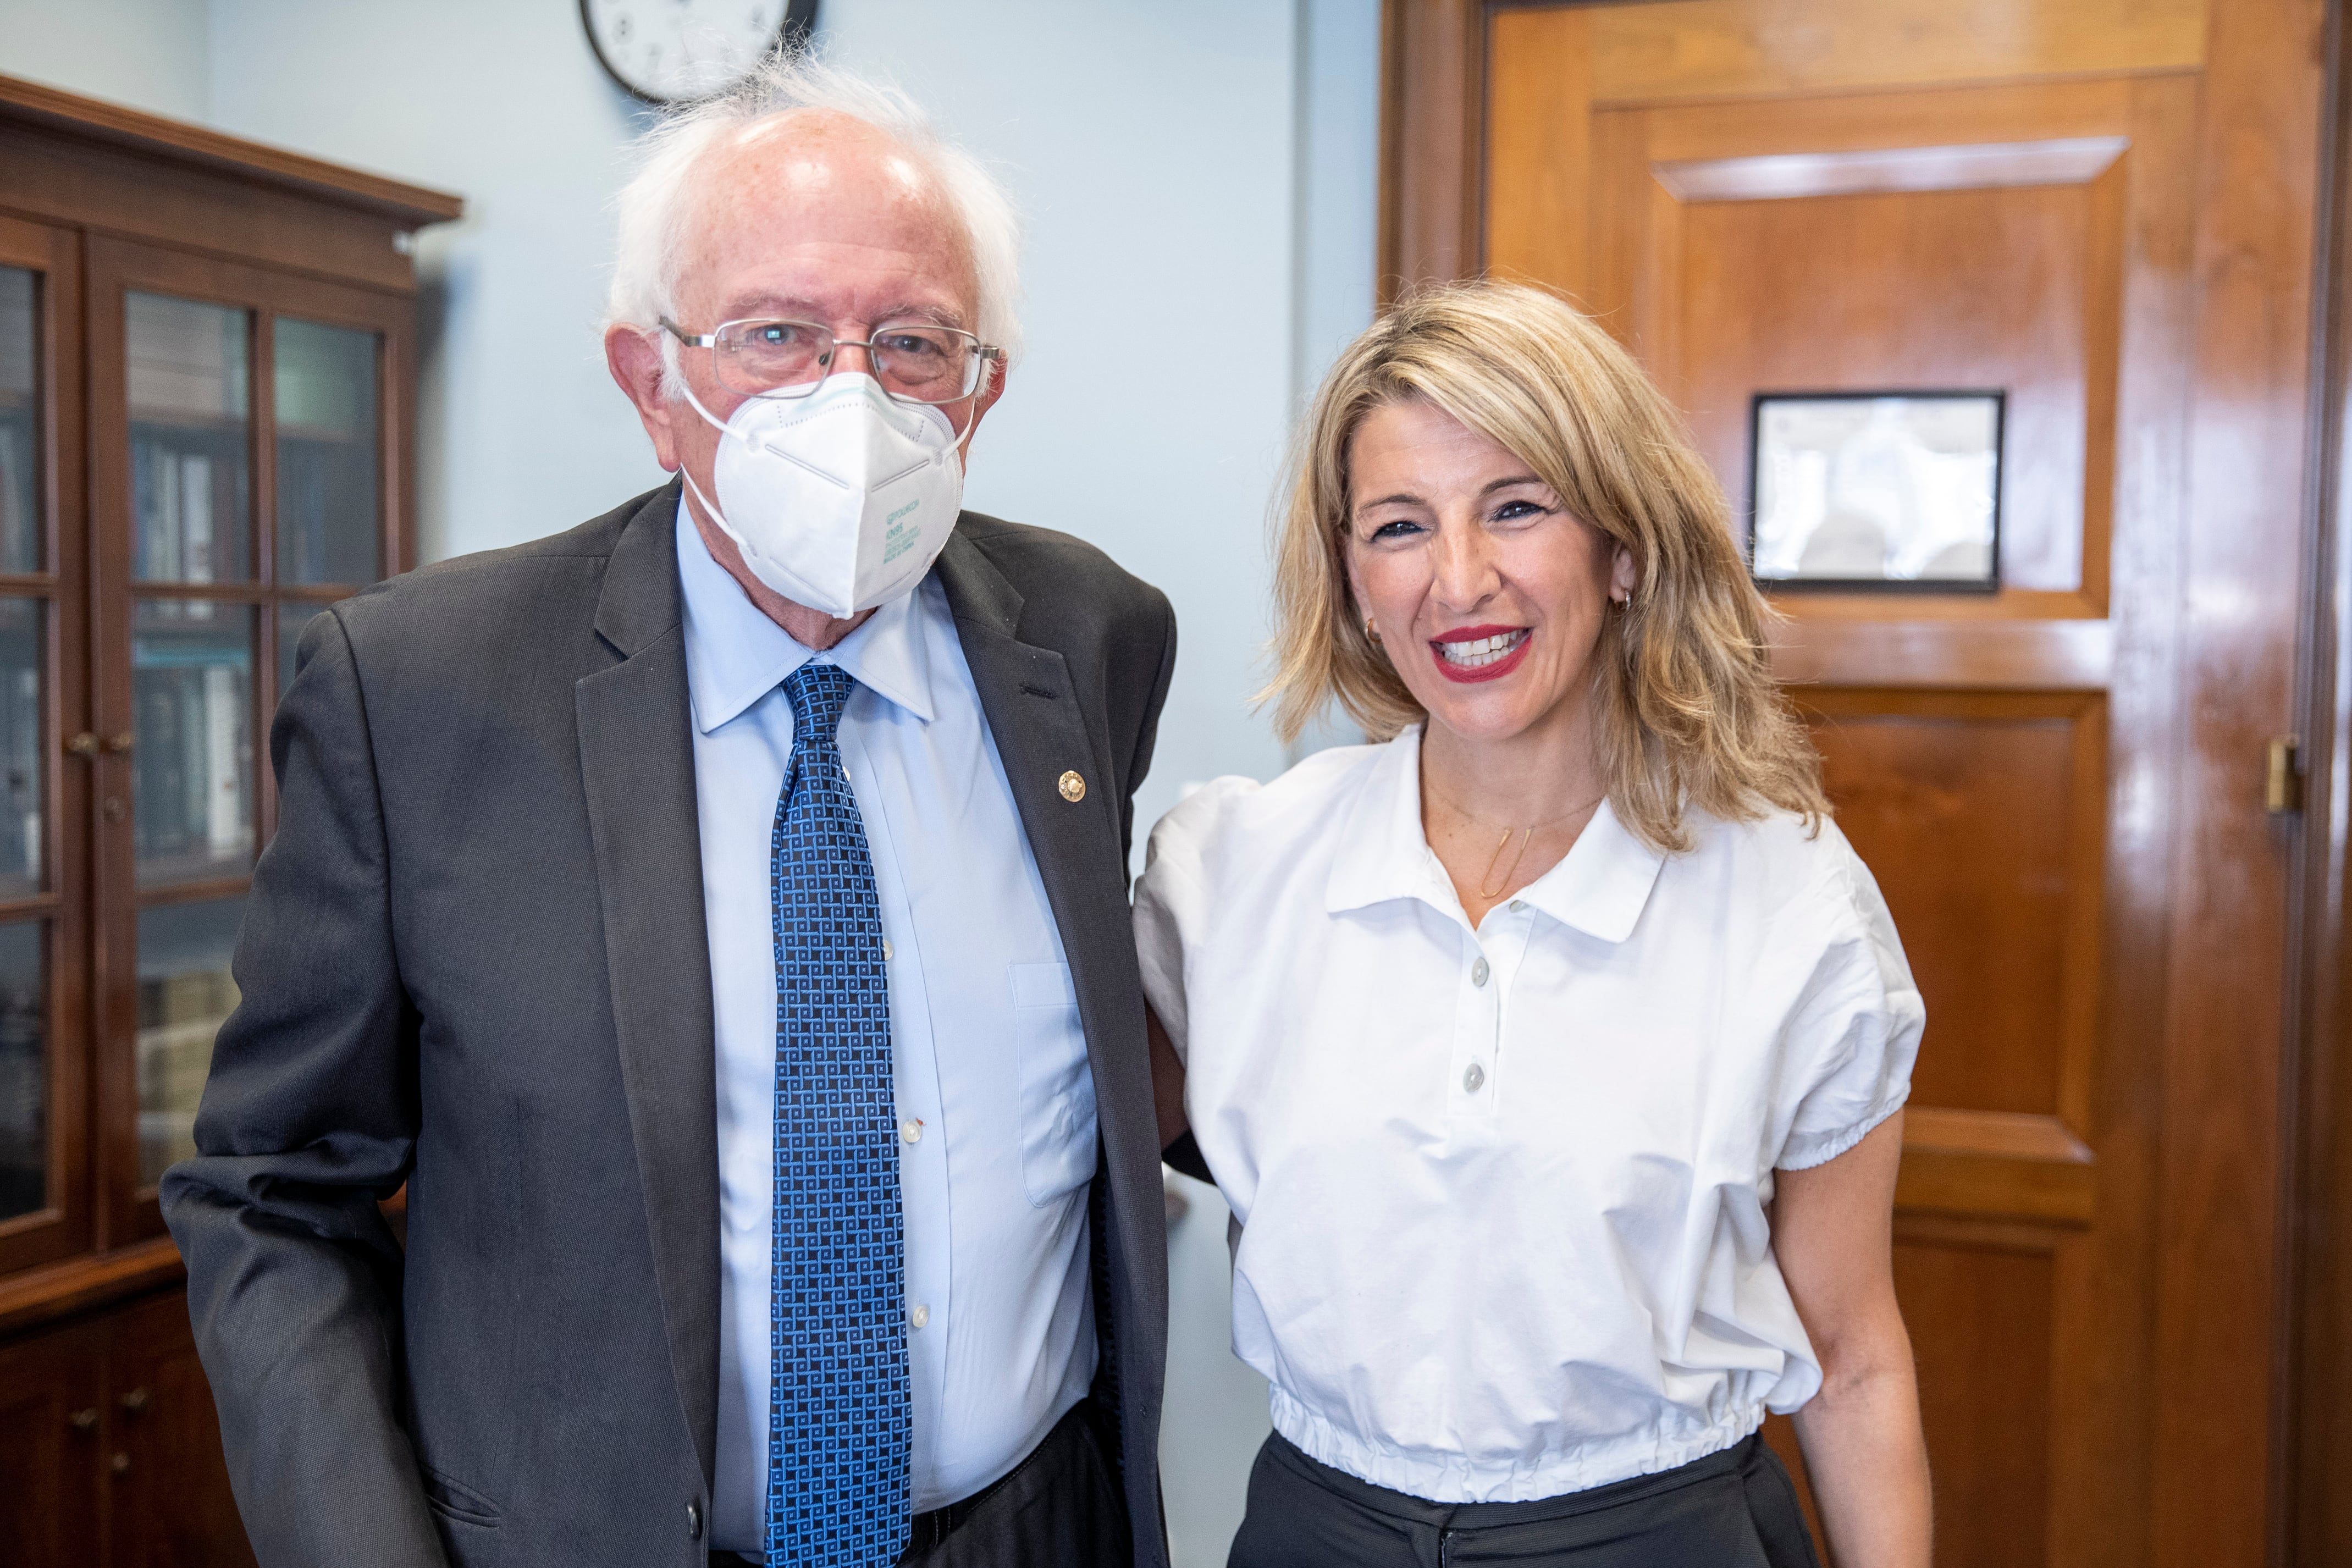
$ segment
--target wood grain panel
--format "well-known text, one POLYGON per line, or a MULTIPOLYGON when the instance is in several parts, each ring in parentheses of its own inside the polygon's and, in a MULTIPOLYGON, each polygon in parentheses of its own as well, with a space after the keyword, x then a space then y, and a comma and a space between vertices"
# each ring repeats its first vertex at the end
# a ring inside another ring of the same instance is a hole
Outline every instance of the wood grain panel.
POLYGON ((1491 273, 1546 283, 1575 297, 1585 276, 1591 156, 1589 9, 1500 11, 1491 23, 1485 260, 1491 273))
POLYGON ((1384 6, 1378 299, 1386 303, 1419 282, 1470 276, 1481 266, 1485 117, 1486 11, 1481 0, 1416 0, 1384 6))
MULTIPOLYGON (((1684 260, 1676 301, 1685 349, 1672 376, 1700 446, 1745 511, 1752 392, 1820 391, 1916 386, 2007 389, 2000 548, 2004 585, 2065 595, 2085 590, 2085 558, 2103 560, 2108 494, 2086 488, 2086 447, 2112 446, 2112 355, 2104 376, 2093 373, 2092 340, 2113 341, 2085 321, 2091 273, 2116 269, 2116 232, 2095 233, 2086 187, 2039 186, 1693 204, 1682 207, 1684 260)), ((2079 613, 2097 613, 2104 582, 2092 582, 2079 613)))
POLYGON ((2056 1117, 1940 1109, 1922 1104, 1908 1109, 1896 1199, 1897 1210, 2042 1222, 2083 1228, 2096 1217, 2096 1176, 2093 1152, 2056 1117))
POLYGON ((2129 145, 2120 135, 1925 147, 1885 147, 1848 152, 1765 154, 1734 158, 1657 163, 1652 172, 1671 195, 1682 202, 1763 200, 1939 190, 1992 189, 2085 184, 2105 171, 2129 145))
POLYGON ((2021 1568, 2048 1561, 2050 1420, 2055 1279, 2054 1259, 2047 1253, 1898 1241, 1895 1251, 1897 1290, 1914 1342, 1922 1408, 1933 1468, 1938 1568, 2021 1568))
POLYGON ((1805 620, 1781 619, 1770 628, 1773 668, 1783 683, 1997 689, 2098 690, 2108 687, 2116 664, 2114 623, 2085 620, 1963 620, 1925 617, 1905 621, 1875 619, 1891 612, 1885 600, 1842 596, 1807 601, 1805 620))
MULTIPOLYGON (((1934 1485, 1937 1568, 2013 1568, 2061 1561, 2049 1550, 2050 1488, 2047 1468, 2059 1263, 2051 1247, 2032 1244, 2010 1247, 1993 1227, 1944 1226, 1929 1231, 1909 1225, 1899 1230, 1895 1254, 1896 1288, 1914 1342, 1934 1485)), ((1764 1436, 1790 1471, 1823 1563, 1830 1563, 1794 1426, 1785 1416, 1767 1421, 1764 1436)))
POLYGON ((40 1335, 0 1349, 0 1537, 10 1568, 80 1568, 103 1561, 103 1536, 91 1540, 104 1436, 98 1333, 85 1324, 40 1335), (73 1417, 87 1411, 87 1426, 73 1417))
POLYGON ((105 1390, 110 1426, 107 1479, 113 1568, 251 1568, 255 1561, 235 1505, 224 1458, 217 1412, 194 1346, 184 1292, 173 1290, 130 1307, 107 1321, 105 1390))
POLYGON ((1934 1026, 1915 1069, 1912 1098, 1921 1107, 2080 1117, 2095 1019, 2099 818, 2105 799, 2098 749, 2105 711, 2096 698, 1808 690, 1800 700, 1817 715, 1814 731, 1839 825, 1874 873, 1902 936, 1934 1026))
POLYGON ((2342 1479, 2352 1468, 2352 812, 2344 809, 2352 788, 2352 32, 2338 21, 2330 37, 2335 118, 2327 132, 2332 158, 2324 307, 2327 314, 2322 435, 2321 572, 2313 582, 2314 636, 2305 671, 2312 688, 2303 726, 2308 750, 2305 840, 2297 873, 2305 910, 2303 949, 2296 954, 2301 1010, 2295 1188, 2298 1211, 2294 1227, 2296 1335, 2290 1382, 2288 1562, 2302 1564, 2352 1563, 2352 1489, 2342 1479))
POLYGON ((320 278, 349 279, 401 294, 415 292, 414 262, 393 243, 404 226, 374 212, 348 208, 317 209, 293 194, 193 169, 175 173, 142 168, 96 148, 22 125, 4 124, 0 136, 0 207, 46 221, 75 224, 320 278))
POLYGON ((2303 608, 2311 310, 2324 7, 2317 0, 2240 0, 2214 10, 2202 108, 2197 206, 2195 353, 2180 651, 2182 736, 2170 981, 2163 1065, 2164 1124, 2156 1348, 2165 1389, 2157 1407, 2151 1530, 2156 1561, 2166 1567, 2259 1562, 2273 1542, 2274 1340, 2270 1332, 2214 1332, 2215 1324, 2277 1324, 2287 834, 2263 812, 2259 773, 2266 740, 2292 725, 2296 626, 2303 608))
MULTIPOLYGON (((1835 153, 2128 135, 2133 98, 2144 79, 2105 78, 2076 80, 1992 83, 1890 92, 1862 92, 1779 100, 1767 106, 1740 101, 1680 104, 1645 110, 1609 109, 1595 117, 1634 113, 1647 121, 1647 156, 1667 163, 1769 155, 1835 153)), ((2194 76, 2162 79, 2194 83, 2194 76)))
POLYGON ((2022 5, 2017 0, 1675 0, 1663 4, 1597 7, 1592 33, 1594 97, 1611 104, 2042 76, 2191 69, 2202 62, 2206 20, 2203 0, 2076 0, 2065 5, 2022 5))

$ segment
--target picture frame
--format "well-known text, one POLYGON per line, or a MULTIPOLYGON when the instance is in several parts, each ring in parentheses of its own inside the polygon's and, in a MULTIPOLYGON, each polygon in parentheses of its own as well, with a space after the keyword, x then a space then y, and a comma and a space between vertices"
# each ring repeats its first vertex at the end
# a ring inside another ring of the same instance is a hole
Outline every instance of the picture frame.
POLYGON ((2006 395, 2001 389, 1946 387, 1758 392, 1750 399, 1748 491, 1741 543, 1754 581, 1768 590, 1856 594, 1994 594, 2000 589, 2000 532, 2006 395))

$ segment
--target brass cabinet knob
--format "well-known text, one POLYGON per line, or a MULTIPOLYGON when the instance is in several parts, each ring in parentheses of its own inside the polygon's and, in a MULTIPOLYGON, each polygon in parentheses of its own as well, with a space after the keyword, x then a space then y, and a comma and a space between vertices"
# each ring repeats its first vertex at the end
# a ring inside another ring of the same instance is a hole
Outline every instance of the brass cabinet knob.
POLYGON ((135 746, 136 736, 134 731, 124 731, 108 737, 101 742, 102 750, 110 754, 126 752, 135 746))
POLYGON ((70 754, 91 759, 99 754, 100 745, 98 737, 91 731, 83 731, 74 735, 65 742, 65 749, 70 754))
POLYGON ((126 1452, 117 1452, 110 1457, 110 1466, 114 1474, 120 1475, 127 1472, 131 1468, 131 1458, 126 1452))
POLYGON ((120 1402, 122 1408, 127 1412, 135 1415, 144 1410, 150 1403, 151 1397, 150 1392, 145 1387, 138 1387, 123 1394, 120 1402))
POLYGON ((95 1431, 100 1420, 100 1412, 95 1406, 74 1411, 68 1416, 69 1425, 76 1432, 88 1433, 95 1431))

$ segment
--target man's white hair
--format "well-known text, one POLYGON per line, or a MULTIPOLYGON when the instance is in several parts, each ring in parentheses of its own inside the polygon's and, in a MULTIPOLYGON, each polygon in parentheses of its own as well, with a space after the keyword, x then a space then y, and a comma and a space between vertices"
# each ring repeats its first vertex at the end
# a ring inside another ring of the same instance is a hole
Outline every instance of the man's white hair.
MULTIPOLYGON (((975 331, 982 342, 1003 348, 1007 363, 1018 356, 1019 225, 1006 191, 980 160, 940 134, 922 110, 902 90, 821 61, 809 51, 777 51, 740 84, 716 97, 674 110, 641 140, 639 170, 615 198, 618 234, 606 322, 654 329, 664 315, 675 318, 683 234, 698 163, 722 139, 775 117, 800 110, 827 110, 858 120, 886 134, 936 177, 967 231, 977 286, 975 331)), ((678 386, 676 338, 660 332, 666 387, 676 397, 678 386)), ((715 323, 680 323, 681 327, 706 331, 715 323)))

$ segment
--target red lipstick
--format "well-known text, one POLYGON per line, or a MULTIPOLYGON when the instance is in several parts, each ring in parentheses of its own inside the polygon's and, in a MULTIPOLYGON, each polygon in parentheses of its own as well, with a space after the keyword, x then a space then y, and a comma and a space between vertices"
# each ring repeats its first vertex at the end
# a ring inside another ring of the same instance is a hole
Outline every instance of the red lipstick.
POLYGON ((1438 672, 1452 682, 1468 684, 1496 680, 1512 672, 1523 663, 1532 644, 1531 628, 1499 625, 1481 625, 1452 629, 1429 640, 1438 672), (1465 667, 1448 658, 1445 648, 1492 641, 1500 645, 1483 652, 1501 655, 1488 662, 1465 667))

